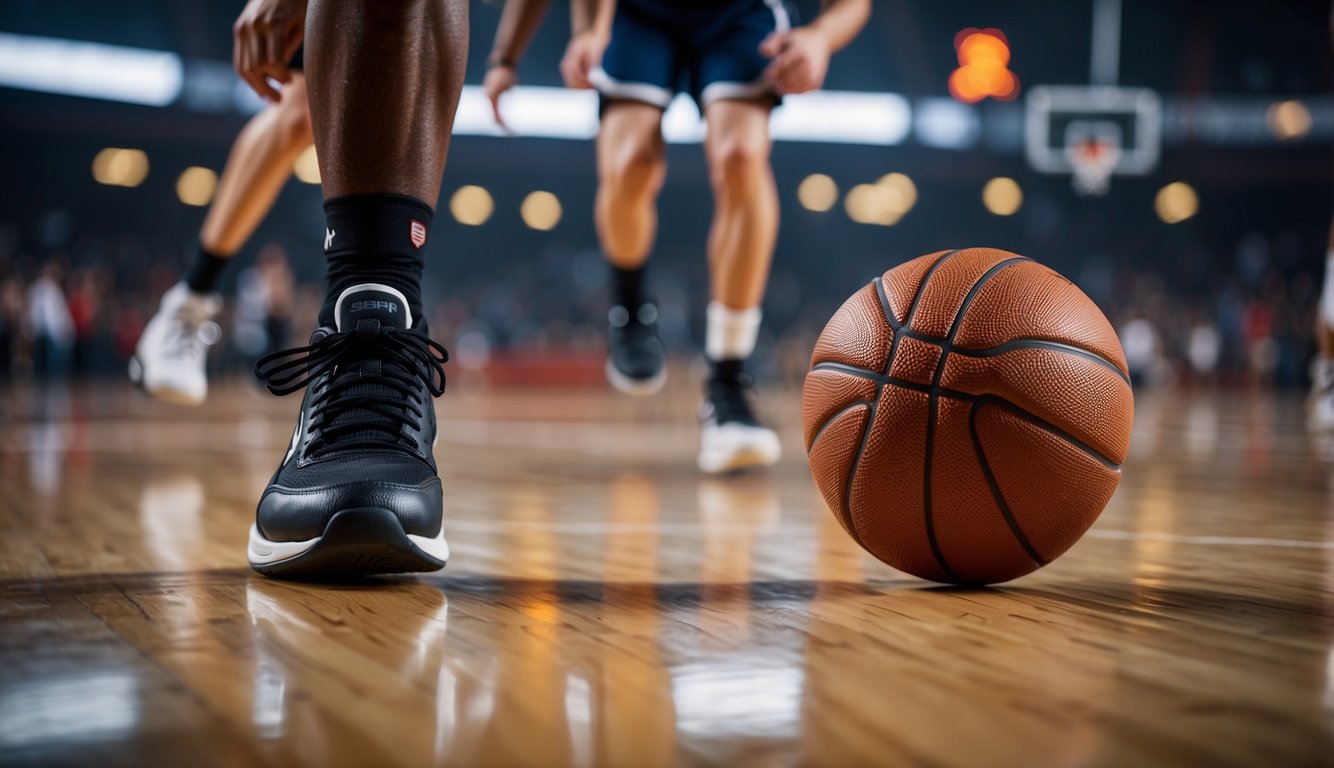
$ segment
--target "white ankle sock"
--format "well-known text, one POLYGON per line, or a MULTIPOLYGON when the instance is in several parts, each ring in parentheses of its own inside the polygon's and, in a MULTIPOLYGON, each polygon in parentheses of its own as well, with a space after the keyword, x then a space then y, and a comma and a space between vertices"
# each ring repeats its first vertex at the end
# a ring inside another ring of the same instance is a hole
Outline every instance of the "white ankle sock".
POLYGON ((754 349, 762 316, 759 306, 743 310, 735 310, 715 301, 709 304, 707 308, 706 341, 705 350, 709 360, 744 359, 750 356, 754 349))

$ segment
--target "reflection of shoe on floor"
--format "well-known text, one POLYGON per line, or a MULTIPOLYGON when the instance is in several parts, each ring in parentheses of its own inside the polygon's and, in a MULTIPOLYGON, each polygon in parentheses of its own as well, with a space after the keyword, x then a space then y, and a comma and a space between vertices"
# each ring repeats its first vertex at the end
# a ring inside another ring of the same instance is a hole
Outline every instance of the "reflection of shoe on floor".
POLYGON ((322 576, 431 571, 444 567, 449 554, 442 527, 442 489, 432 451, 437 429, 432 396, 443 393, 445 350, 428 337, 420 320, 414 325, 404 295, 388 286, 365 284, 348 287, 336 303, 336 327, 316 329, 308 346, 271 355, 260 360, 256 370, 276 395, 307 388, 289 451, 260 500, 250 537, 249 560, 256 570, 269 575, 322 576))
POLYGON ((1318 431, 1334 431, 1334 359, 1317 358, 1312 367, 1312 390, 1308 421, 1311 428, 1318 431))
POLYGON ((665 350, 658 336, 656 325, 658 313, 655 304, 645 302, 632 310, 624 305, 613 306, 608 314, 609 328, 608 359, 606 365, 606 374, 609 381, 617 390, 630 395, 651 395, 661 390, 666 380, 665 350))
POLYGON ((781 456, 781 445, 775 432, 760 423, 750 403, 750 376, 741 371, 739 361, 734 367, 715 363, 715 374, 706 382, 706 397, 700 408, 701 446, 698 458, 698 467, 706 473, 715 474, 776 464, 781 456))
POLYGON ((697 490, 697 502, 702 520, 706 526, 746 526, 756 532, 772 531, 781 520, 781 507, 772 476, 757 474, 744 477, 708 478, 701 480, 697 490))
POLYGON ((137 344, 129 365, 129 377, 150 395, 163 400, 185 405, 198 405, 206 399, 207 381, 205 367, 208 346, 217 342, 221 332, 214 319, 221 309, 222 299, 218 294, 196 294, 183 283, 178 283, 164 294, 157 313, 151 318, 137 344))

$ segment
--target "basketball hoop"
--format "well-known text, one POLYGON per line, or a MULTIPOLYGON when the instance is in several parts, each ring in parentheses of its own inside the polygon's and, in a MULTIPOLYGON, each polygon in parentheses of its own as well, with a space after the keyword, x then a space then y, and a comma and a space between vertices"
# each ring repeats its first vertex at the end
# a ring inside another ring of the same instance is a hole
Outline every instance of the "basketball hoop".
POLYGON ((1025 121, 1025 155, 1033 169, 1042 173, 1072 175, 1074 191, 1081 196, 1101 196, 1108 193, 1111 175, 1144 175, 1152 172, 1158 163, 1162 133, 1161 101, 1157 93, 1149 89, 1098 85, 1094 86, 1033 86, 1027 95, 1025 121))
POLYGON ((1109 138, 1075 140, 1066 146, 1065 153, 1072 170, 1072 184, 1076 192, 1083 196, 1103 196, 1108 192, 1111 174, 1121 156, 1119 143, 1109 138))

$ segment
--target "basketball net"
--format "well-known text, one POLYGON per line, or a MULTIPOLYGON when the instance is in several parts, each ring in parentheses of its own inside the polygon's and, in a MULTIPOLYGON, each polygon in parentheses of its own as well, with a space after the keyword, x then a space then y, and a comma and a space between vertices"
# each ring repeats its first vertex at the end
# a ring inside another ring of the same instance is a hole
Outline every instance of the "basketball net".
POLYGON ((1119 158, 1121 150, 1117 143, 1109 139, 1087 139, 1076 141, 1066 147, 1066 155, 1072 168, 1072 183, 1076 192, 1083 196, 1101 196, 1106 194, 1110 185, 1110 178, 1119 158))

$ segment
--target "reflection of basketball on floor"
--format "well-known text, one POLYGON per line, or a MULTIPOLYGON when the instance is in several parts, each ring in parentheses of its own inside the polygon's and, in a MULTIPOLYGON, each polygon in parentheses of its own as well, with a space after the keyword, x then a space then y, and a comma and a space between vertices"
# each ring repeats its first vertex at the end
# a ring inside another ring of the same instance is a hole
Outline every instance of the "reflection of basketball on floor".
POLYGON ((1124 355, 1112 327, 1090 299, 1061 275, 1027 258, 996 249, 978 248, 927 255, 892 269, 852 296, 833 316, 817 342, 803 394, 803 420, 811 470, 827 502, 846 530, 867 550, 890 565, 925 578, 952 583, 990 583, 1008 580, 1037 569, 1066 551, 1097 518, 1118 483, 1129 440, 1133 404, 1124 355))

